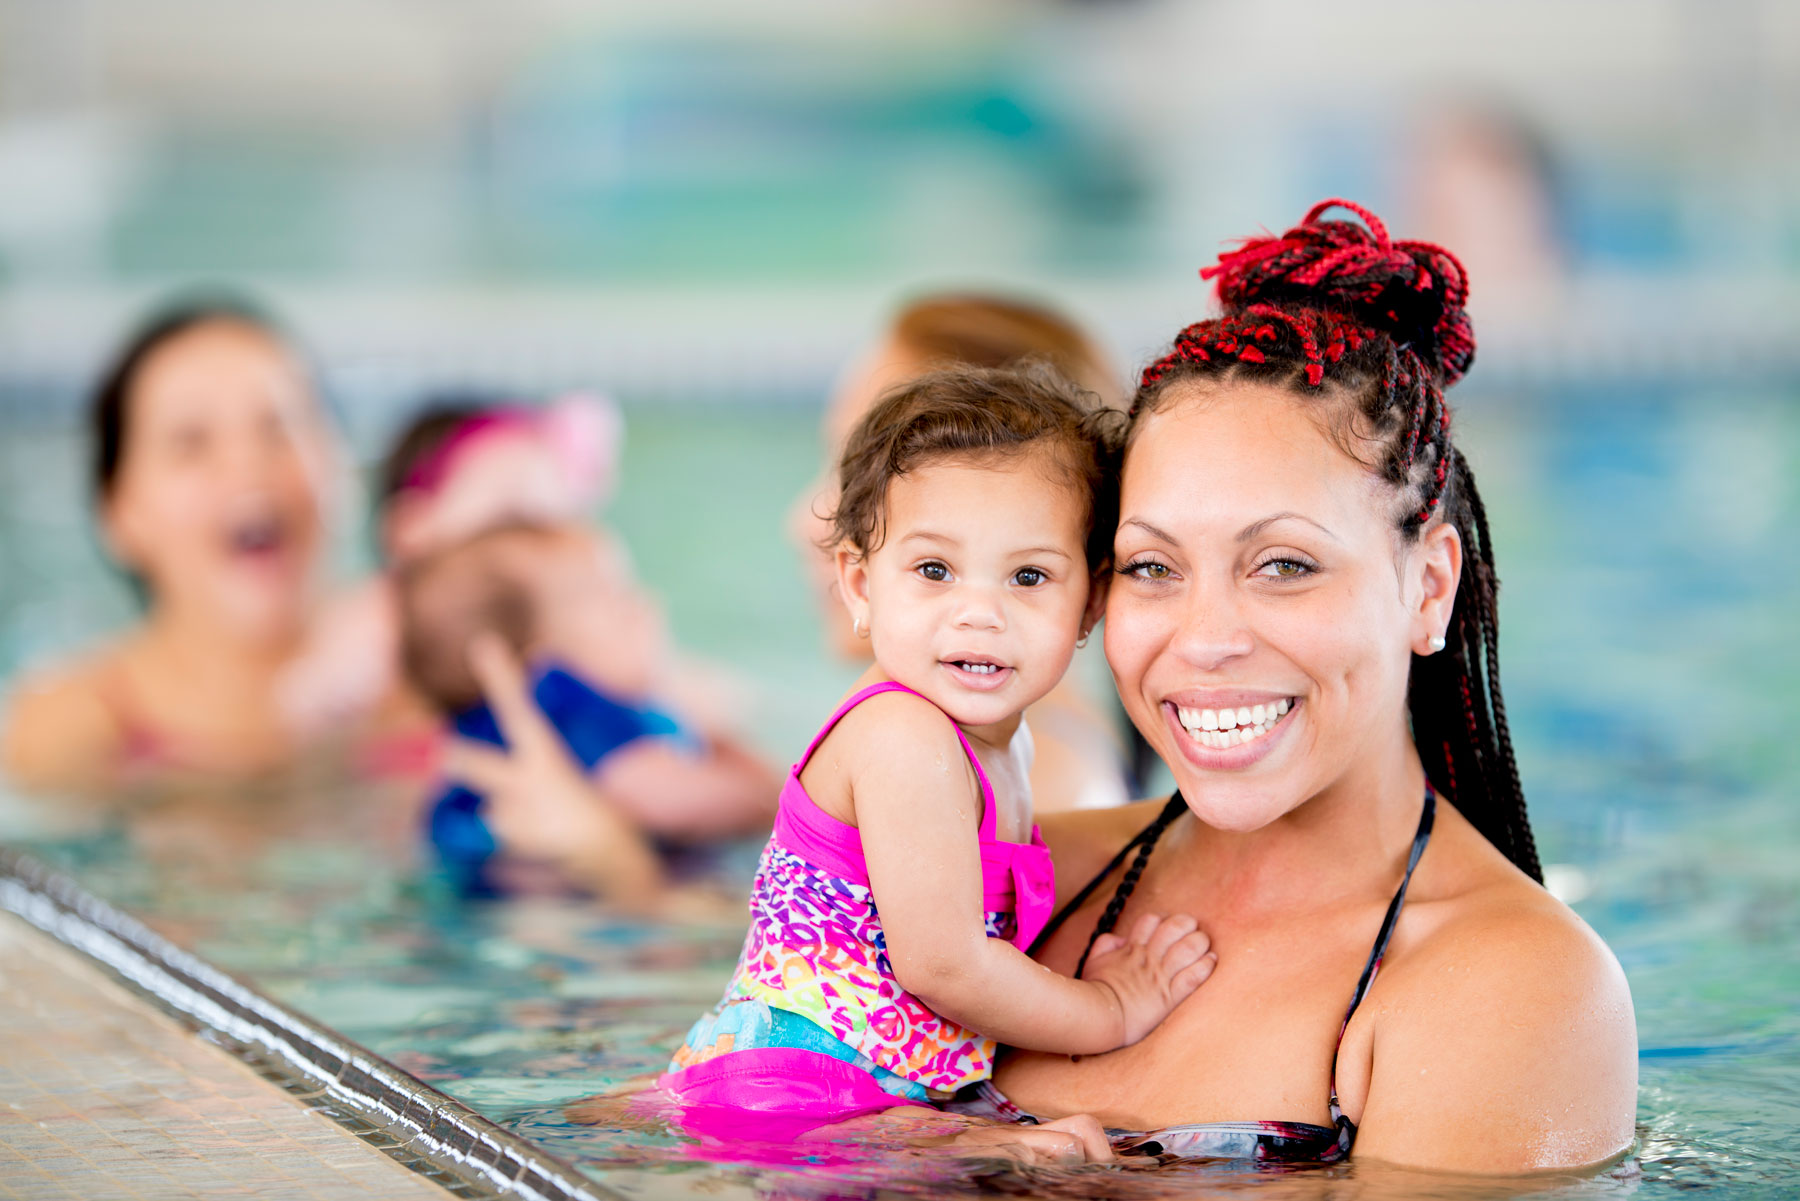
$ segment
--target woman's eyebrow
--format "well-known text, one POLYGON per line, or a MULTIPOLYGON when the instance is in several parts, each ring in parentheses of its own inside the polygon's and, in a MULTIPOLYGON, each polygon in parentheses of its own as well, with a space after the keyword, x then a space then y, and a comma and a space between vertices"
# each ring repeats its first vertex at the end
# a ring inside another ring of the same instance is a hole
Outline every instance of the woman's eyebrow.
POLYGON ((1134 526, 1143 530, 1159 541, 1172 545, 1177 544, 1177 539, 1167 532, 1140 518, 1127 518, 1120 525, 1124 526, 1134 526))
POLYGON ((1297 512, 1285 511, 1261 519, 1245 527, 1236 537, 1237 542, 1248 541, 1256 537, 1272 524, 1285 520, 1298 520, 1313 526, 1335 542, 1342 542, 1332 531, 1313 519, 1297 512))

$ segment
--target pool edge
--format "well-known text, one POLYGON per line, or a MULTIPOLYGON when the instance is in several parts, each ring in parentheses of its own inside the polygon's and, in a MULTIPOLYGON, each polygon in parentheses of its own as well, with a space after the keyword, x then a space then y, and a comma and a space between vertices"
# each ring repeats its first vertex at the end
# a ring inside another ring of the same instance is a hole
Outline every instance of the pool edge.
POLYGON ((460 1195, 528 1198, 534 1201, 618 1201, 618 1195, 598 1185, 573 1166, 498 1125, 374 1053, 267 996, 181 947, 32 857, 0 845, 0 907, 98 965, 138 995, 171 1014, 364 1141, 460 1195))

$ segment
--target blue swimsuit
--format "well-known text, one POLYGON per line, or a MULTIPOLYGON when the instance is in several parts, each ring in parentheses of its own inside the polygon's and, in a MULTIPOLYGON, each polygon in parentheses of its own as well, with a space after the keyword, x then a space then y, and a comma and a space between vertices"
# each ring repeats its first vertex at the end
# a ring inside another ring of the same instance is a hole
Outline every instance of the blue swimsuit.
MULTIPOLYGON (((531 695, 580 764, 590 772, 610 754, 644 737, 663 737, 692 743, 692 736, 673 718, 655 709, 633 707, 608 697, 566 670, 552 665, 535 673, 531 695)), ((487 868, 499 847, 484 817, 485 796, 465 785, 451 782, 432 804, 427 821, 428 836, 457 890, 472 895, 493 895, 496 891, 487 868)), ((492 711, 485 703, 456 715, 451 724, 460 737, 500 747, 507 745, 492 711)))

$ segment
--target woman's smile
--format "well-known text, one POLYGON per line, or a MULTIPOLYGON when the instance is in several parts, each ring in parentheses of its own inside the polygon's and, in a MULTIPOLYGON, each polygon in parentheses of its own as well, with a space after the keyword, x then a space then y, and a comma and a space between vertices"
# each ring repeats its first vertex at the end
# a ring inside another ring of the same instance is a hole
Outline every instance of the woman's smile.
POLYGON ((1162 709, 1178 747, 1195 766, 1215 770, 1243 769, 1260 761, 1275 749, 1299 717, 1303 702, 1294 696, 1268 696, 1257 699, 1247 695, 1208 700, 1193 698, 1193 704, 1171 699, 1163 701, 1162 709))

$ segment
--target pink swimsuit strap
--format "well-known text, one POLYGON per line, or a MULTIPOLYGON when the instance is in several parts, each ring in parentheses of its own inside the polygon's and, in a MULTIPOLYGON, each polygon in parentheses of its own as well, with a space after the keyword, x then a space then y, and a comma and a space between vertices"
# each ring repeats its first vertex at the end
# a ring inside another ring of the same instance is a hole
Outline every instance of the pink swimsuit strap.
MULTIPOLYGON (((1047 920, 1054 901, 1054 878, 1049 853, 1035 824, 1029 844, 1003 841, 997 837, 997 805, 990 780, 964 730, 946 715, 977 777, 984 809, 979 834, 985 908, 990 912, 1016 912, 1018 933, 1012 941, 1025 948, 1047 920)), ((904 692, 932 703, 916 691, 894 681, 884 681, 862 688, 847 699, 830 717, 791 770, 782 788, 774 829, 775 842, 835 876, 866 888, 869 882, 860 830, 822 810, 806 791, 799 777, 825 739, 846 714, 872 697, 891 692, 904 692)))

